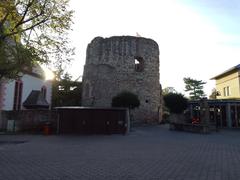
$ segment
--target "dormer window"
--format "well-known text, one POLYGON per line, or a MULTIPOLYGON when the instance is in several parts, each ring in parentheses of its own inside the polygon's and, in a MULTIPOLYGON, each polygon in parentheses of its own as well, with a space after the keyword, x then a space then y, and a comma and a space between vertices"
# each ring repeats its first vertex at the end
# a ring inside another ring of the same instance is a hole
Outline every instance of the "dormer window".
POLYGON ((43 95, 44 98, 46 98, 47 90, 46 86, 42 86, 41 91, 43 95))

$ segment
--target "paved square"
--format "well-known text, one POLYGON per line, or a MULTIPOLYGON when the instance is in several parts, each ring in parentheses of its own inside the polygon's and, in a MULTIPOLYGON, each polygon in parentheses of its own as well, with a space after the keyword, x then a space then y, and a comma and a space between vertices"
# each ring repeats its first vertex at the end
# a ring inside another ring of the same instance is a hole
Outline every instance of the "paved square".
POLYGON ((163 126, 158 126, 154 127, 145 127, 137 128, 128 135, 115 135, 65 136, 19 135, 0 135, 0 180, 70 180, 74 179, 79 180, 109 180, 122 180, 126 179, 133 180, 137 179, 142 180, 154 179, 173 180, 235 180, 240 179, 240 130, 223 130, 218 133, 213 133, 208 135, 187 133, 183 132, 169 131, 167 127, 163 126))

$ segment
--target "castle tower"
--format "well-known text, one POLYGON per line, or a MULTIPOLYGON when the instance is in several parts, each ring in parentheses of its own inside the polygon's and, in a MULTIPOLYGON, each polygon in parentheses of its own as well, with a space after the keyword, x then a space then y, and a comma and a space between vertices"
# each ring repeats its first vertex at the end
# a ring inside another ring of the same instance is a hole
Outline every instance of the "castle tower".
POLYGON ((83 77, 83 83, 82 104, 83 106, 102 107, 111 107, 112 98, 122 91, 129 91, 137 95, 140 101, 140 106, 134 110, 133 114, 134 116, 134 120, 140 123, 151 122, 159 122, 160 102, 160 93, 159 70, 159 48, 157 43, 153 40, 140 37, 124 36, 116 36, 108 38, 97 37, 88 45, 83 77))

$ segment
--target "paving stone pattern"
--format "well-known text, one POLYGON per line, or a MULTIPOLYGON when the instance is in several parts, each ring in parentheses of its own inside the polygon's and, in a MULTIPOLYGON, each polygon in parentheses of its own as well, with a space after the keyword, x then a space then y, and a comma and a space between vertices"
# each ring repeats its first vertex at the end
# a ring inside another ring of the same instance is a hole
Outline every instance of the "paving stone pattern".
POLYGON ((58 136, 54 135, 50 136, 34 135, 0 135, 0 146, 0 180, 82 180, 125 180, 156 180, 160 179, 167 180, 240 180, 240 130, 223 130, 218 133, 213 133, 209 135, 170 131, 164 126, 157 126, 155 127, 144 127, 136 128, 128 135, 100 135, 80 136, 74 135, 58 136), (21 143, 10 143, 12 142, 23 142, 21 143))

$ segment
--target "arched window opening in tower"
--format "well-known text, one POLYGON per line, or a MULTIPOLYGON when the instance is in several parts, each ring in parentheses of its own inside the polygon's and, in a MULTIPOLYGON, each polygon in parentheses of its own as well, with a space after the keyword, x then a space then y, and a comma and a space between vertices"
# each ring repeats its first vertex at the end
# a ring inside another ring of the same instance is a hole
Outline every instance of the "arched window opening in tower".
POLYGON ((142 57, 136 57, 134 58, 135 66, 135 71, 138 72, 142 72, 144 69, 144 61, 142 57))

